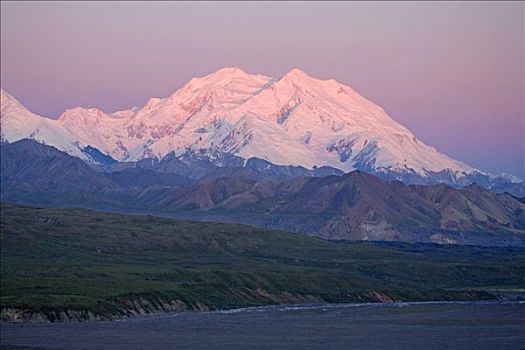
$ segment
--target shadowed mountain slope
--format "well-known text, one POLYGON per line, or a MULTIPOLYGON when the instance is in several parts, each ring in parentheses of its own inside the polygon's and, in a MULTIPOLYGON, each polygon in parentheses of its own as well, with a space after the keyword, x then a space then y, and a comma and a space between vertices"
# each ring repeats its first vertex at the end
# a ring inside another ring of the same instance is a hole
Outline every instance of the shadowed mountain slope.
MULTIPOLYGON (((494 194, 475 185, 458 190, 443 184, 431 186, 406 185, 398 181, 386 181, 358 170, 341 176, 311 177, 287 177, 272 171, 266 173, 243 167, 229 167, 215 168, 196 177, 189 171, 188 177, 144 167, 124 168, 117 172, 101 173, 79 160, 55 149, 32 141, 25 140, 10 144, 2 144, 1 162, 2 178, 1 199, 7 202, 54 206, 75 206, 124 211, 138 211, 208 220, 246 223, 259 226, 284 229, 330 239, 371 240, 495 245, 525 245, 525 203, 508 194, 494 194)), ((192 170, 210 167, 208 163, 203 168, 186 165, 180 169, 192 170)))

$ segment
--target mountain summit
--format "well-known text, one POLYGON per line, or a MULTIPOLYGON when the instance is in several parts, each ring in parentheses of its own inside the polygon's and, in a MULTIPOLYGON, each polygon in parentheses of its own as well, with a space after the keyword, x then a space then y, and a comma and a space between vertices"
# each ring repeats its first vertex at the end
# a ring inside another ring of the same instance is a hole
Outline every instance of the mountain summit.
POLYGON ((319 80, 296 68, 279 78, 249 74, 238 68, 225 68, 204 77, 194 78, 169 97, 150 99, 145 106, 112 113, 105 113, 97 109, 76 108, 65 111, 56 122, 35 115, 13 102, 13 98, 2 91, 2 140, 12 142, 24 138, 33 138, 84 159, 89 158, 81 151, 89 146, 119 161, 135 161, 146 158, 161 158, 173 152, 178 156, 190 150, 205 154, 228 153, 247 159, 256 157, 278 165, 291 165, 309 168, 330 166, 346 172, 358 169, 381 175, 388 178, 405 180, 409 182, 437 182, 460 183, 467 177, 488 176, 482 172, 443 154, 419 140, 405 127, 390 117, 383 109, 359 94, 353 89, 334 80, 319 80), (21 121, 20 115, 31 116, 21 121))
POLYGON ((24 139, 32 139, 46 145, 50 145, 71 155, 80 158, 88 163, 92 160, 82 152, 82 148, 75 137, 57 121, 42 117, 33 113, 28 110, 14 97, 1 88, 0 91, 0 100, 1 104, 0 123, 0 142, 12 142, 24 139))

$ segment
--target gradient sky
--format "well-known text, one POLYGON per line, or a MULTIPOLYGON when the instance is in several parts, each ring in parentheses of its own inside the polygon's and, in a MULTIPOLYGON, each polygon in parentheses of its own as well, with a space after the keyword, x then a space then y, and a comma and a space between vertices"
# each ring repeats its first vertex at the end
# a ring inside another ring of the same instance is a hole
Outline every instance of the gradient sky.
POLYGON ((67 108, 77 106, 98 107, 108 112, 143 105, 151 96, 164 97, 174 92, 192 77, 204 75, 226 66, 237 66, 248 72, 279 76, 296 66, 314 77, 336 79, 352 87, 387 110, 389 114, 412 130, 419 138, 449 155, 486 171, 512 173, 525 178, 524 51, 524 2, 447 2, 393 3, 297 2, 277 3, 203 2, 193 3, 171 2, 1 2, 1 85, 34 112, 45 116, 56 117, 67 108))

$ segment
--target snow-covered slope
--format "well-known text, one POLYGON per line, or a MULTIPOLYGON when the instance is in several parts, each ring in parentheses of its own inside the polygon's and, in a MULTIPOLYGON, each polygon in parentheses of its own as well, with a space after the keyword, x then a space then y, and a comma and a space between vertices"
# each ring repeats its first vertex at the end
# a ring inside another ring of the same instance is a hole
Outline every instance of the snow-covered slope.
POLYGON ((82 151, 84 147, 70 132, 56 121, 36 115, 25 108, 19 101, 2 89, 1 88, 0 93, 1 110, 0 117, 0 140, 3 142, 14 142, 23 139, 33 139, 41 143, 55 147, 60 150, 64 151, 89 163, 93 162, 92 158, 82 151))
POLYGON ((124 124, 129 118, 129 112, 124 113, 120 112, 109 115, 96 108, 85 108, 77 107, 65 111, 56 122, 61 127, 67 130, 75 138, 82 143, 96 148, 103 153, 111 156, 116 159, 124 159, 127 155, 127 146, 121 143, 127 139, 124 129, 124 124))
MULTIPOLYGON (((193 79, 168 98, 151 98, 144 107, 108 114, 96 109, 75 108, 66 111, 56 122, 34 116, 9 95, 5 114, 2 118, 2 137, 7 140, 28 137, 38 128, 40 134, 37 139, 77 156, 72 148, 51 140, 58 138, 91 146, 120 161, 130 161, 153 157, 160 158, 172 152, 183 154, 188 148, 212 153, 221 152, 231 153, 247 159, 257 157, 278 165, 300 165, 308 168, 330 166, 346 171, 358 169, 395 178, 439 176, 450 183, 469 175, 484 176, 485 174, 459 161, 452 159, 420 141, 405 127, 390 117, 384 110, 349 87, 334 80, 317 80, 297 68, 277 79, 261 75, 248 74, 237 68, 225 68, 207 76, 193 79), (19 114, 24 116, 24 121, 16 119, 19 114)), ((2 114, 4 115, 4 97, 2 97, 2 114)))

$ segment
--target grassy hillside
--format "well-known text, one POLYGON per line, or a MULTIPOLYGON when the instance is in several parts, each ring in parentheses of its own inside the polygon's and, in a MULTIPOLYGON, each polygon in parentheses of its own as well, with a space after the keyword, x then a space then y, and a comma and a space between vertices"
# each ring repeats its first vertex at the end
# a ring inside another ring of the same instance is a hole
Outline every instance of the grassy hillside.
POLYGON ((228 308, 286 302, 322 300, 329 302, 404 300, 480 299, 494 297, 484 291, 525 289, 525 248, 489 248, 462 246, 447 246, 328 241, 291 233, 254 228, 242 225, 194 222, 143 216, 130 216, 75 209, 46 209, 1 205, 1 288, 0 302, 3 309, 11 307, 48 313, 59 310, 88 310, 96 315, 123 314, 119 309, 128 308, 138 300, 149 301, 152 306, 141 311, 165 310, 161 303, 175 300, 185 308, 228 308))

